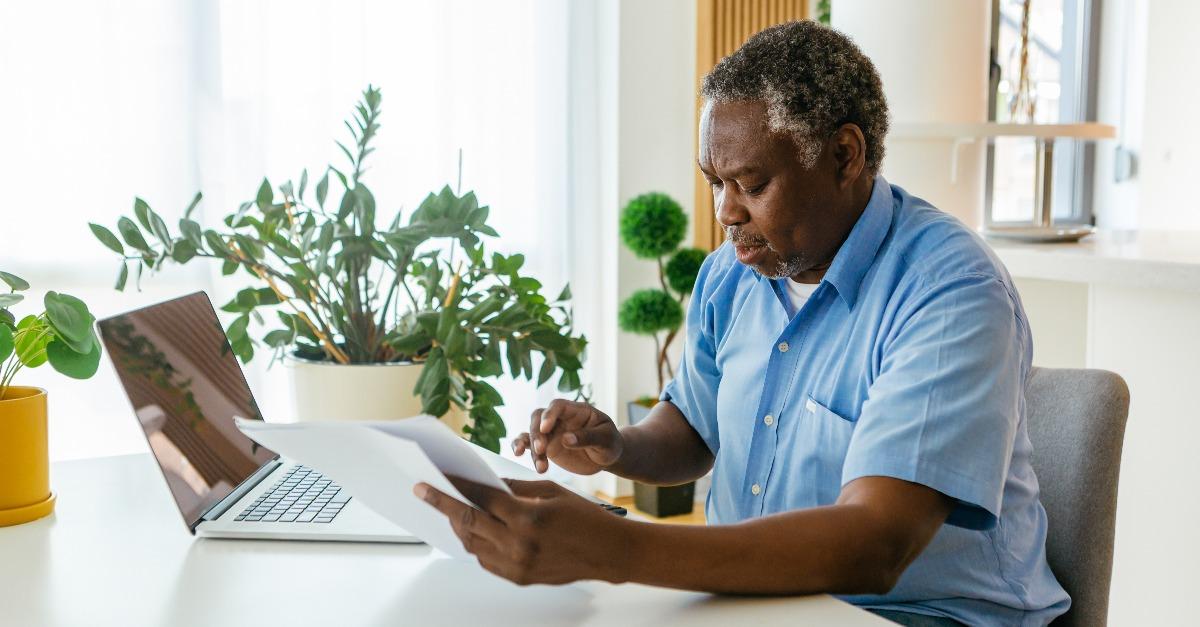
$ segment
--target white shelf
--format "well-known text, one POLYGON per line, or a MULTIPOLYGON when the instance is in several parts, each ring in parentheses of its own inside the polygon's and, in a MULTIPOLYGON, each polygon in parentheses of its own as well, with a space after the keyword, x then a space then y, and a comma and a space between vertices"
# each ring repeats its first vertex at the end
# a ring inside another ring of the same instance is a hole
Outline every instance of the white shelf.
POLYGON ((1066 124, 1016 124, 984 122, 986 123, 902 123, 894 125, 889 133, 890 138, 903 139, 956 140, 986 137, 1025 137, 1050 139, 1059 138, 1088 139, 1094 140, 1116 138, 1116 128, 1110 125, 1093 122, 1066 124))

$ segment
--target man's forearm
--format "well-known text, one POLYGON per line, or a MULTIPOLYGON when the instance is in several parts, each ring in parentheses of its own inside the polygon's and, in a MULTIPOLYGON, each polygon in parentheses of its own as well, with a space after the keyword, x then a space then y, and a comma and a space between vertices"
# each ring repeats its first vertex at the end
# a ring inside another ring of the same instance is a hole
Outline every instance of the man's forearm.
POLYGON ((657 404, 648 417, 639 424, 621 428, 623 451, 621 457, 607 470, 622 477, 650 484, 665 485, 674 485, 694 480, 704 475, 712 466, 714 457, 704 442, 688 423, 678 408, 667 400, 657 404))
POLYGON ((914 548, 900 539, 890 537, 887 528, 860 507, 841 505, 784 513, 732 525, 710 526, 669 525, 629 521, 623 528, 620 556, 603 578, 612 581, 631 582, 690 590, 737 594, 885 593, 924 545, 914 548))

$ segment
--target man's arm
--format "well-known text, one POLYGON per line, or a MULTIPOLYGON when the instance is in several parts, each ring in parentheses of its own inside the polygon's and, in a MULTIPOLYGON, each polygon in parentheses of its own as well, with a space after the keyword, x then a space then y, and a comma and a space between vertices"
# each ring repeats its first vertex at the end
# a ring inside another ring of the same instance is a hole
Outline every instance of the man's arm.
POLYGON ((705 443, 687 421, 681 411, 670 401, 658 402, 645 419, 638 424, 621 428, 620 433, 623 443, 623 453, 607 470, 622 477, 645 483, 659 485, 676 485, 697 479, 709 471, 714 464, 714 456, 705 443))
POLYGON ((927 487, 886 477, 864 477, 846 485, 836 505, 772 515, 733 525, 702 527, 633 522, 607 513, 589 501, 551 482, 508 481, 514 495, 468 482, 454 481, 459 490, 483 509, 477 510, 422 483, 413 488, 416 494, 445 515, 469 552, 475 554, 483 568, 517 583, 564 583, 584 579, 642 583, 691 590, 741 594, 882 593, 893 587, 903 571, 924 550, 951 511, 952 499, 927 487))
POLYGON ((617 579, 667 587, 723 593, 762 594, 803 594, 810 593, 883 594, 892 588, 906 568, 925 549, 952 509, 951 499, 927 487, 888 477, 865 477, 846 485, 835 505, 788 512, 748 520, 738 524, 707 527, 637 523, 629 532, 629 547, 624 554, 624 573, 613 573, 617 579))

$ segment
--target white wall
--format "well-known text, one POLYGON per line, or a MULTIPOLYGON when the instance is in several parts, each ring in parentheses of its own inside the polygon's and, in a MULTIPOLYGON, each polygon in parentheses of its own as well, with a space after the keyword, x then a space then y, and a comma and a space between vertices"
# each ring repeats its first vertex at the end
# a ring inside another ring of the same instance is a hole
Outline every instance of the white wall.
MULTIPOLYGON (((696 3, 690 0, 651 2, 623 0, 620 4, 618 139, 618 194, 621 207, 636 195, 650 191, 663 191, 680 202, 689 216, 694 207, 695 139, 695 120, 696 3)), ((622 404, 643 395, 655 395, 657 390, 653 342, 648 338, 621 332, 618 342, 620 365, 618 376, 618 399, 622 404)), ((638 289, 657 285, 657 271, 652 261, 640 260, 619 243, 619 296, 622 300, 638 289)))
POLYGON ((1200 58, 1200 39, 1195 38, 1195 24, 1200 22, 1200 3, 1159 0, 1107 0, 1103 3, 1098 110, 1098 120, 1118 126, 1119 142, 1136 152, 1139 171, 1134 179, 1119 184, 1113 180, 1113 143, 1104 143, 1098 148, 1094 208, 1099 226, 1110 228, 1175 229, 1200 229, 1200 198, 1192 190, 1195 173, 1200 170, 1200 125, 1193 114, 1200 97, 1200 70, 1195 62, 1200 58))

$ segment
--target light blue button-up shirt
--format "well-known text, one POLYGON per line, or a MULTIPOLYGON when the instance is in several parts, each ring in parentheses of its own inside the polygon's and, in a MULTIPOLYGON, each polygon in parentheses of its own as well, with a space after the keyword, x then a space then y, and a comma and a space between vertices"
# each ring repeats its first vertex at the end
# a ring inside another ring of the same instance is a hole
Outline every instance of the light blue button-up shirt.
POLYGON ((1031 463, 1024 393, 1032 352, 1030 332, 1019 298, 1004 267, 981 239, 954 219, 877 176, 871 198, 817 289, 798 311, 793 313, 782 281, 765 278, 737 261, 728 243, 709 256, 701 269, 686 320, 687 342, 680 370, 662 396, 676 405, 716 456, 706 515, 711 525, 834 503, 844 485, 863 476, 886 476, 926 485, 956 500, 948 521, 887 595, 843 597, 858 605, 951 617, 971 625, 1041 625, 1067 610, 1071 601, 1048 567, 1045 555, 1046 516, 1031 463))

